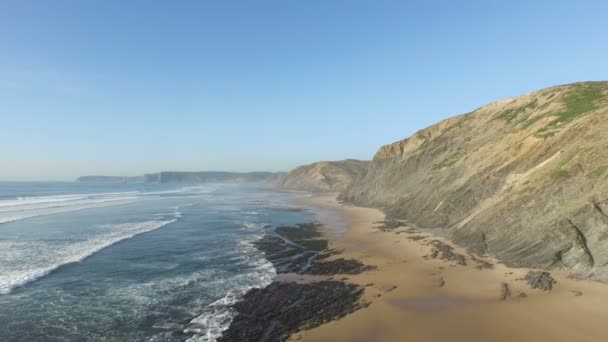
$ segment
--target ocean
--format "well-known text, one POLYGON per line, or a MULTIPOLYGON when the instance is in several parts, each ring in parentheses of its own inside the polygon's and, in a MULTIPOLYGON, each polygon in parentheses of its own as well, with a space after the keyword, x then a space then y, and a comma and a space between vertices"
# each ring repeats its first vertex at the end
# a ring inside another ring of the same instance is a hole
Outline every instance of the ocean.
POLYGON ((288 200, 301 195, 271 191, 259 185, 212 184, 197 186, 154 184, 57 183, 37 182, 25 183, 0 182, 0 341, 214 341, 229 324, 234 314, 230 306, 249 289, 268 285, 276 273, 274 268, 252 244, 273 227, 313 221, 313 214, 290 206, 288 200))

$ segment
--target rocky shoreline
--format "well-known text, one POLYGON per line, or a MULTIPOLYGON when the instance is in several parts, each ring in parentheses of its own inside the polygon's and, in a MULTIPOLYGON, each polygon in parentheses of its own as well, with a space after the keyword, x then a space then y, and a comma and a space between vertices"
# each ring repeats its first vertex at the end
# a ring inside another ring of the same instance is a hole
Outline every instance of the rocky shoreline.
POLYGON ((375 266, 365 265, 358 260, 341 258, 332 259, 341 252, 329 249, 327 240, 323 239, 320 231, 321 225, 314 222, 287 227, 267 227, 268 231, 264 237, 255 243, 256 247, 265 253, 267 259, 273 264, 279 275, 293 275, 293 281, 275 280, 266 288, 249 290, 241 300, 234 305, 237 314, 229 327, 218 341, 285 341, 293 334, 299 331, 313 328, 325 323, 345 316, 367 305, 360 300, 366 288, 340 280, 334 280, 332 276, 357 274, 375 269, 375 266))

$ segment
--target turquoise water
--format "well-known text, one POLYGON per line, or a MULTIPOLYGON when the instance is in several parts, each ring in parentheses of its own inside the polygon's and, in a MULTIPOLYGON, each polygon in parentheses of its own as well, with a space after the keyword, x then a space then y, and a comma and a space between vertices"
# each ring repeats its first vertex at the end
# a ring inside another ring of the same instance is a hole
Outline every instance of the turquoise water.
POLYGON ((0 341, 213 341, 229 323, 232 317, 231 304, 248 289, 267 285, 275 274, 274 268, 251 244, 273 226, 303 222, 312 220, 311 214, 289 207, 287 201, 296 195, 275 192, 251 185, 210 185, 191 187, 151 184, 18 183, 0 183, 0 341))

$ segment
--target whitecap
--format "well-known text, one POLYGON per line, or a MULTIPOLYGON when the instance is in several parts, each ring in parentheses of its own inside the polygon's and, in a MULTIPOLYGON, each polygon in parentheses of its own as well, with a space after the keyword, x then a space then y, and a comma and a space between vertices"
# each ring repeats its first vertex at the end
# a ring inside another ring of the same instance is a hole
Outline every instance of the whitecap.
POLYGON ((242 240, 239 242, 241 254, 246 257, 247 263, 254 267, 252 272, 234 275, 228 282, 231 284, 238 284, 224 296, 208 305, 198 316, 191 320, 183 332, 191 336, 186 342, 209 342, 216 341, 229 326, 236 313, 232 307, 248 291, 253 288, 261 288, 270 284, 276 275, 276 271, 274 267, 268 260, 261 256, 263 254, 252 245, 253 241, 258 240, 260 236, 256 236, 255 238, 242 240))
POLYGON ((7 294, 15 288, 36 280, 67 264, 78 262, 118 242, 162 227, 174 222, 176 220, 166 220, 158 221, 150 221, 109 225, 103 225, 103 227, 112 228, 109 233, 104 234, 60 248, 50 245, 41 243, 35 246, 25 242, 16 243, 2 248, 0 259, 4 262, 0 263, 0 294, 7 294))

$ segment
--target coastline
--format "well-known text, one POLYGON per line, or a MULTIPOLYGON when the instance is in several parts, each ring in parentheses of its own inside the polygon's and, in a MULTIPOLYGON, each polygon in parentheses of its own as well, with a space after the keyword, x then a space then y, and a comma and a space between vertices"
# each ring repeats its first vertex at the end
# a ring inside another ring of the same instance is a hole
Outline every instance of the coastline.
POLYGON ((312 329, 299 332, 291 336, 291 341, 395 341, 399 340, 428 341, 452 340, 457 341, 600 341, 608 338, 608 332, 603 326, 608 317, 608 308, 601 299, 608 297, 608 285, 597 282, 571 279, 566 271, 551 271, 551 276, 558 282, 550 292, 533 289, 523 280, 529 269, 510 268, 493 259, 474 257, 461 248, 440 237, 403 227, 383 231, 378 228, 385 215, 377 209, 356 207, 339 203, 334 194, 323 194, 295 200, 295 204, 311 209, 316 213, 331 248, 342 251, 339 257, 356 259, 367 265, 375 265, 378 269, 344 277, 344 281, 366 288, 361 301, 369 305, 346 316, 312 329), (430 257, 433 251, 432 241, 440 241, 442 245, 452 246, 455 253, 466 257, 466 265, 430 257), (473 259, 481 259, 492 264, 492 268, 483 268, 473 259))

